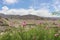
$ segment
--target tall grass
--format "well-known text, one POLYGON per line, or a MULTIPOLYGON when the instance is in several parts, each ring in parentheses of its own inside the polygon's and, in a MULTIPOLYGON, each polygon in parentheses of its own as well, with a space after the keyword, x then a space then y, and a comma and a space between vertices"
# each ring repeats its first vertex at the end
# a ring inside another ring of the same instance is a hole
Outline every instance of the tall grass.
POLYGON ((28 29, 22 27, 16 28, 10 28, 10 30, 0 33, 0 40, 60 40, 60 32, 59 34, 57 28, 54 28, 44 27, 41 25, 36 27, 28 29), (56 32, 56 30, 57 30, 57 31, 56 32))

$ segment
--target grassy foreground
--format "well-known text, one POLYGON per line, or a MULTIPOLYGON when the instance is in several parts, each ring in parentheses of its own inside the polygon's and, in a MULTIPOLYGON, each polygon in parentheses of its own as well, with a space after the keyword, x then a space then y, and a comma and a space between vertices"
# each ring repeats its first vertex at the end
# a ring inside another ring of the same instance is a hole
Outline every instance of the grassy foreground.
POLYGON ((36 26, 38 27, 31 28, 27 29, 29 28, 21 28, 23 27, 15 28, 11 28, 8 30, 4 32, 1 32, 0 35, 0 40, 60 40, 60 31, 58 29, 60 28, 52 28, 41 26, 36 26))

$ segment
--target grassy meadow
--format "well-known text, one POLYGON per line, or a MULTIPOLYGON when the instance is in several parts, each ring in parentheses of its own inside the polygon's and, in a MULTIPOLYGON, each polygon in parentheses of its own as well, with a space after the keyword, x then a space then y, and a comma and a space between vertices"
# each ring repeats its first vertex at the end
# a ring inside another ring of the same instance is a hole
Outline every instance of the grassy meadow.
MULTIPOLYGON (((30 21, 32 20, 26 20, 28 21, 24 20, 23 21, 21 20, 17 20, 19 21, 15 20, 14 23, 15 24, 11 23, 14 24, 12 25, 10 26, 6 26, 7 29, 3 31, 0 32, 0 40, 60 40, 60 20, 54 20, 56 21, 52 20, 47 20, 49 21, 45 20, 34 20, 30 21), (29 24, 27 27, 27 25, 23 27, 22 24, 19 23, 22 23, 24 21, 28 22, 26 23, 29 24), (19 26, 17 26, 18 23, 19 26), (33 24, 33 25, 29 25, 31 24, 33 24), (16 27, 12 26, 15 25, 15 26, 16 27)), ((11 22, 11 20, 8 21, 11 22)), ((12 21, 13 21, 13 20, 12 19, 12 21)))

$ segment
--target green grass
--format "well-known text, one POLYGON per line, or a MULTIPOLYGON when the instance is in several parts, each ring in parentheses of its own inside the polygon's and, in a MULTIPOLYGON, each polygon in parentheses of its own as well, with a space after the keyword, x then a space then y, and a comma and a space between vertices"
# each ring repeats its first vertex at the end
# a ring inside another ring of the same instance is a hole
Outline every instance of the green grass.
POLYGON ((9 28, 11 29, 7 31, 7 29, 4 33, 3 31, 3 34, 0 34, 0 40, 60 40, 60 35, 59 35, 55 36, 56 32, 58 34, 59 34, 60 34, 60 33, 58 33, 58 29, 57 31, 58 28, 47 28, 42 25, 32 28, 29 29, 27 31, 26 28, 21 28, 23 27, 17 28, 9 28))

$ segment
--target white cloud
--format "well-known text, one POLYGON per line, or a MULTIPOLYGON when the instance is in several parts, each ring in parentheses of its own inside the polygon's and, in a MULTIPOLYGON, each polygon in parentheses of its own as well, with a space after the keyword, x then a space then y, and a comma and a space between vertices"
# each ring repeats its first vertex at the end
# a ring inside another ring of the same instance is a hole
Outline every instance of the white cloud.
POLYGON ((51 15, 50 14, 48 10, 46 9, 42 9, 36 10, 32 8, 28 9, 10 9, 6 6, 4 6, 3 8, 2 6, 2 11, 0 12, 3 12, 5 14, 12 15, 10 14, 15 15, 24 15, 31 14, 41 16, 47 17, 51 15))
POLYGON ((7 6, 3 6, 2 9, 2 10, 7 11, 9 8, 7 6))
POLYGON ((5 14, 6 14, 10 15, 8 14, 17 15, 27 15, 28 13, 28 11, 24 9, 11 9, 5 12, 5 14))
POLYGON ((53 4, 52 5, 55 9, 55 11, 60 11, 60 0, 53 0, 53 4))
POLYGON ((51 17, 51 14, 48 9, 42 9, 44 8, 37 10, 37 14, 38 16, 47 17, 51 17))
POLYGON ((50 13, 48 9, 44 8, 43 8, 36 10, 32 8, 28 9, 10 9, 6 6, 5 6, 1 8, 3 9, 1 11, 0 9, 0 13, 3 13, 9 15, 25 15, 30 14, 39 16, 46 17, 59 17, 55 15, 52 15, 52 13, 50 13))
POLYGON ((3 3, 6 4, 13 4, 18 2, 18 0, 3 0, 3 3))
POLYGON ((0 13, 4 13, 10 9, 6 6, 4 6, 3 6, 1 11, 0 9, 0 13))
POLYGON ((40 3, 40 7, 43 8, 49 8, 50 7, 50 3, 40 3))

